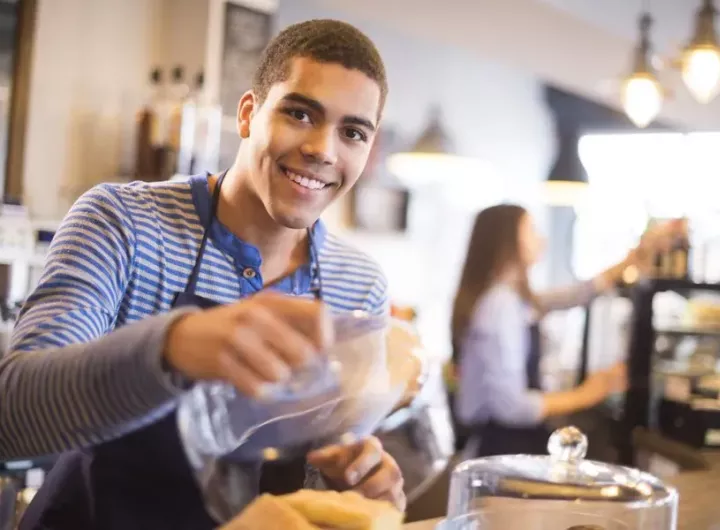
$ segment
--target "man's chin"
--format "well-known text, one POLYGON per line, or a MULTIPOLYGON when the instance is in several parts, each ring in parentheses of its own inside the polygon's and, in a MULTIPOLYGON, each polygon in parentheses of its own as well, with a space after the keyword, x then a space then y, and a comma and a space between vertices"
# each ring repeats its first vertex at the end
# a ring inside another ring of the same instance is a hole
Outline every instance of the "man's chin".
POLYGON ((318 220, 319 216, 308 212, 292 212, 285 211, 281 212, 271 212, 272 218, 281 226, 292 229, 307 229, 313 226, 316 221, 318 220))

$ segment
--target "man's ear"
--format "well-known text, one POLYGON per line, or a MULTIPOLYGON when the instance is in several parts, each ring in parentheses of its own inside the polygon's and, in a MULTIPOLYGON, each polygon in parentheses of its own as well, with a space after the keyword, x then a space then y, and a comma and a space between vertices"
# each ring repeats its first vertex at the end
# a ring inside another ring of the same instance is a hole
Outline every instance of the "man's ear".
POLYGON ((256 105, 256 99, 254 93, 251 91, 247 91, 241 98, 238 105, 237 116, 237 128, 239 136, 243 139, 249 138, 250 133, 251 121, 256 105))

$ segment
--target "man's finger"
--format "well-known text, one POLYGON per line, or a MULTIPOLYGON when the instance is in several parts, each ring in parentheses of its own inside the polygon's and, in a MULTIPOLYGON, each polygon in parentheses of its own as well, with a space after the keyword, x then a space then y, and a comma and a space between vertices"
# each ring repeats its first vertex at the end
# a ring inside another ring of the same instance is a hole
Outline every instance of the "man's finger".
POLYGON ((277 352, 287 364, 294 368, 301 368, 313 360, 317 355, 317 350, 312 341, 268 310, 261 307, 253 308, 253 324, 256 333, 260 334, 265 342, 277 352))
POLYGON ((218 367, 225 379, 229 382, 243 394, 252 397, 259 396, 265 382, 257 376, 258 375, 241 363, 238 360, 234 355, 228 352, 222 352, 218 358, 218 367))
POLYGON ((404 489, 404 481, 401 479, 393 488, 388 498, 384 499, 393 504, 396 508, 402 512, 405 512, 407 505, 407 498, 404 489))
POLYGON ((308 453, 307 458, 309 464, 316 467, 327 465, 337 460, 341 457, 344 447, 337 445, 331 445, 308 453))
POLYGON ((294 297, 290 300, 280 295, 267 294, 266 298, 269 305, 274 314, 291 323, 295 328, 312 342, 317 350, 322 351, 331 346, 334 341, 334 337, 331 314, 328 308, 321 302, 294 297))
POLYGON ((364 479, 372 471, 382 463, 384 454, 382 447, 376 438, 369 438, 363 442, 360 454, 347 466, 344 476, 345 480, 351 487, 354 486, 364 479))
POLYGON ((374 473, 368 477, 361 484, 354 489, 370 499, 380 499, 385 498, 389 500, 388 497, 393 495, 393 489, 398 482, 402 482, 402 478, 400 472, 396 469, 394 465, 383 465, 374 473))
POLYGON ((253 372, 261 381, 275 383, 287 380, 291 374, 291 369, 276 352, 272 350, 256 332, 246 327, 242 327, 234 332, 229 339, 231 352, 235 354, 237 363, 245 366, 248 370, 253 372))
POLYGON ((403 512, 405 511, 407 504, 407 498, 404 491, 404 484, 402 480, 395 485, 389 491, 373 500, 389 502, 399 510, 403 512))

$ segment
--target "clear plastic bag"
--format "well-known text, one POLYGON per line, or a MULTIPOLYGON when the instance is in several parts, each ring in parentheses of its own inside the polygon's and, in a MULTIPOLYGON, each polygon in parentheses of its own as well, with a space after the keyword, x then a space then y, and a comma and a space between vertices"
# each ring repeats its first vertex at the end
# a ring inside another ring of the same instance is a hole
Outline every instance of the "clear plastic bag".
POLYGON ((261 400, 252 399, 237 392, 230 384, 211 382, 198 384, 181 398, 178 411, 178 427, 181 440, 205 497, 210 512, 221 522, 241 507, 242 494, 231 491, 231 482, 248 486, 238 474, 262 461, 292 459, 306 454, 309 450, 326 445, 357 440, 370 435, 401 400, 416 375, 417 364, 412 356, 398 349, 388 348, 389 319, 360 312, 336 314, 334 318, 335 343, 323 356, 321 362, 295 374, 287 383, 271 387, 261 400), (231 480, 229 467, 237 466, 231 480), (228 476, 219 479, 220 473, 228 476))

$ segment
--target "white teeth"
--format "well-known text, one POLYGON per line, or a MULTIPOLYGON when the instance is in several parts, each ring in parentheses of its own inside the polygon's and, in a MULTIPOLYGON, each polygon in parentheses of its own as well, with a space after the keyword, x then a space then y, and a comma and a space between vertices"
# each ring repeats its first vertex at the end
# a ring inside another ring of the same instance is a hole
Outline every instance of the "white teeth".
POLYGON ((320 181, 299 175, 292 172, 288 170, 284 171, 288 177, 294 182, 306 188, 316 190, 324 188, 326 184, 320 181))

